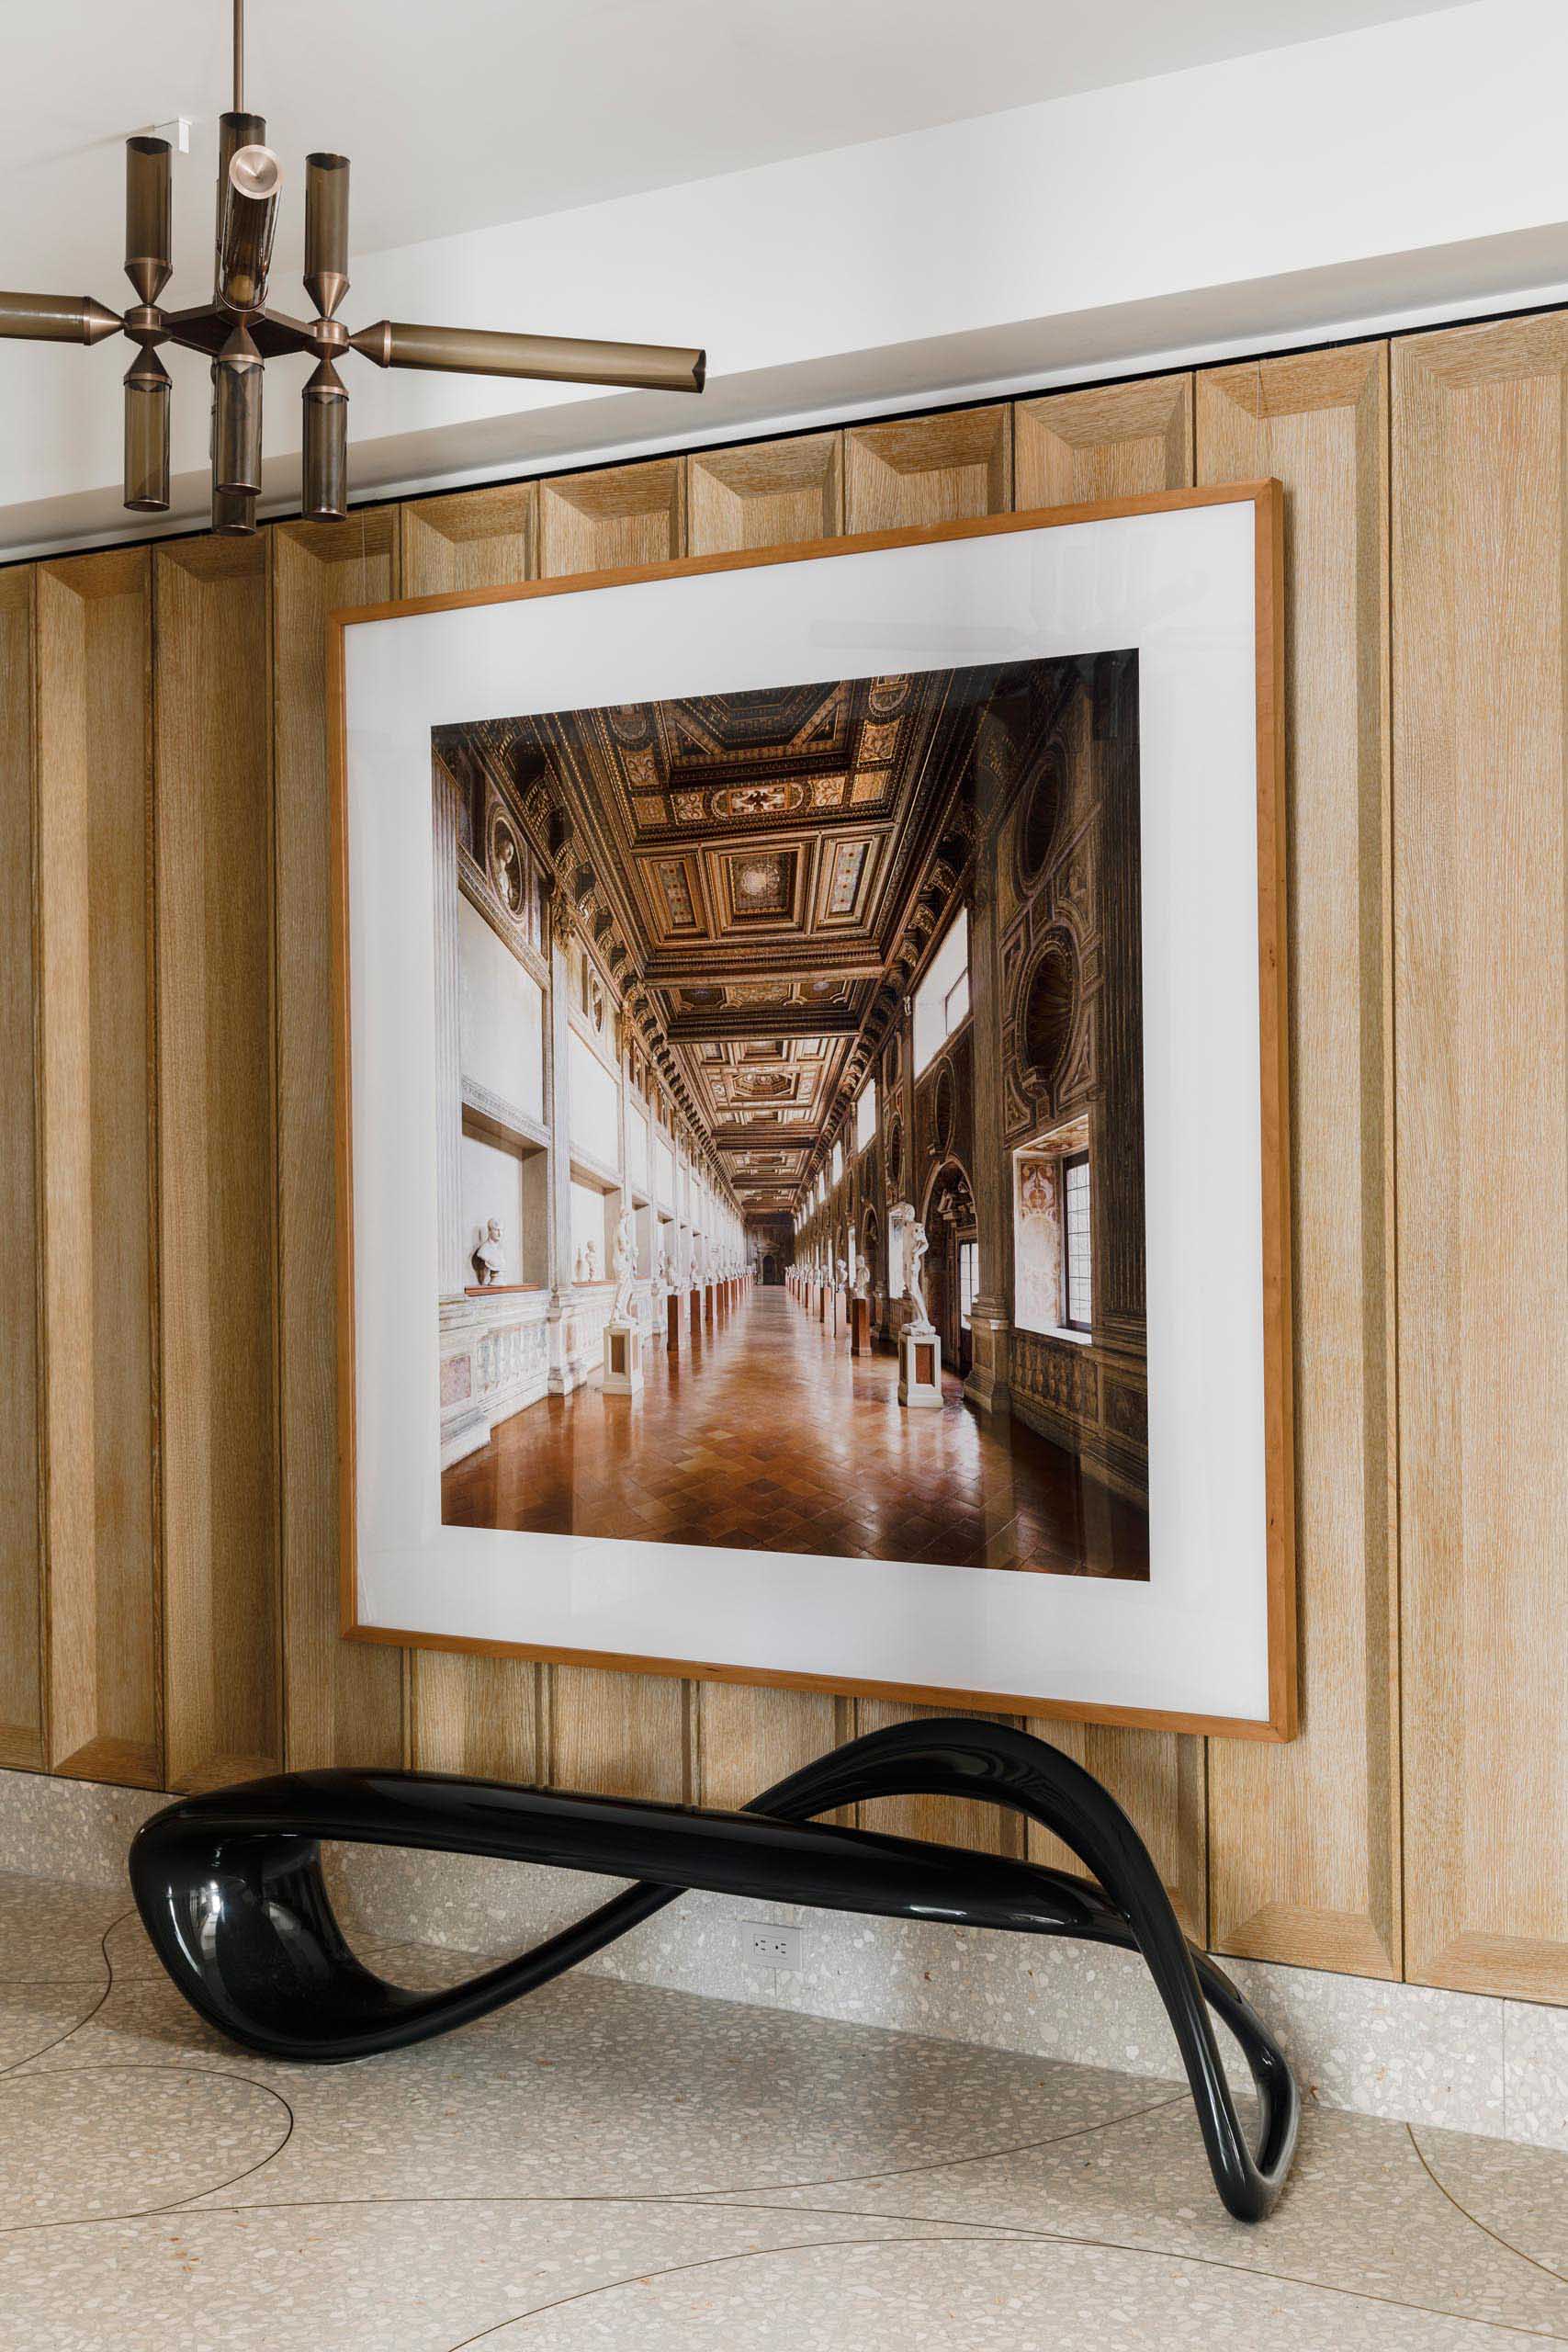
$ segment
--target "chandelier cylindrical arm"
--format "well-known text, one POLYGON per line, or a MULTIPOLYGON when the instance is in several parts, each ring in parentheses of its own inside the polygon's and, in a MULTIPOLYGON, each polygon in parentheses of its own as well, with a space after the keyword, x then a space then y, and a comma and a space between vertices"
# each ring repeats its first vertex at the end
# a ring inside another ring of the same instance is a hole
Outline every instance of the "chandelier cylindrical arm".
POLYGON ((170 504, 170 411, 171 379, 155 350, 144 347, 137 353, 124 380, 124 505, 130 510, 147 512, 164 512, 170 504))
POLYGON ((347 393, 329 357, 322 358, 303 390, 303 512, 308 520, 341 520, 346 515, 347 464, 347 393))
POLYGON ((126 145, 126 213, 125 271, 142 306, 153 306, 172 273, 171 153, 168 141, 149 135, 130 138, 126 145))
POLYGON ((265 145, 254 143, 240 147, 231 156, 223 177, 218 260, 218 290, 222 300, 237 311, 251 311, 264 306, 282 176, 277 158, 265 145))
POLYGON ((254 493, 220 491, 214 488, 211 503, 211 528, 215 534, 222 536, 253 536, 256 529, 256 499, 254 493))
POLYGON ((118 331, 122 323, 121 317, 92 298, 0 292, 0 336, 36 340, 58 341, 92 345, 118 331))
POLYGON ((440 328, 381 321, 350 337, 354 349, 382 367, 424 369, 699 393, 705 382, 706 358, 704 350, 454 328, 440 328))
POLYGON ((243 322, 236 327, 214 364, 213 483, 215 491, 255 494, 261 488, 263 364, 255 345, 243 322))
POLYGON ((306 160, 305 285, 321 317, 332 318, 348 289, 348 236, 349 159, 332 153, 311 153, 306 160))

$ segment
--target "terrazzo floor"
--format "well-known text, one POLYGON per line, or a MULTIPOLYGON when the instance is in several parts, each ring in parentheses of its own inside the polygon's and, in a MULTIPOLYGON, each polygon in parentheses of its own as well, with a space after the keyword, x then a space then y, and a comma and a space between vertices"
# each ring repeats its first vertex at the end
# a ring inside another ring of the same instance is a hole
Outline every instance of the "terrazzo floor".
MULTIPOLYGON (((1483 2352, 1532 2339, 1568 2343, 1568 2154, 1309 2109, 1294 2178, 1273 2218, 1253 2230, 1229 2221, 1213 2196, 1186 2093, 1162 2082, 581 1975, 423 2049, 342 2069, 274 2065, 221 2042, 184 2007, 118 1894, 0 1878, 0 2344, 33 2351, 459 2352, 461 2346, 679 2352, 1023 2352, 1084 2343, 1127 2352, 1269 2346, 1269 2352, 1483 2352)), ((447 1981, 473 1963, 431 1947, 367 1946, 382 1973, 413 1984, 447 1981)))

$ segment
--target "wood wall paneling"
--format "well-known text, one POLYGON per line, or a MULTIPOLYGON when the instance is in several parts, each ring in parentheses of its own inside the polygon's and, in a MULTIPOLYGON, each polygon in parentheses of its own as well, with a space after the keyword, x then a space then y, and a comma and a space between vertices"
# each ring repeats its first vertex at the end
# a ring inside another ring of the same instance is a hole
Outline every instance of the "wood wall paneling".
POLYGON ((1190 486, 1193 480, 1192 377, 1182 373, 1148 381, 1059 393, 1014 404, 1015 505, 1021 511, 1117 499, 1190 486))
POLYGON ((1286 598, 1295 1430, 1302 1734, 1292 1745, 1214 1742, 1209 1758, 1213 1930, 1217 1950, 1384 1977, 1400 1973, 1396 1575, 1393 1531, 1392 1069, 1390 1048, 1387 346, 1370 345, 1209 371, 1198 379, 1198 468, 1203 483, 1277 476, 1287 487, 1286 598))
POLYGON ((34 569, 21 566, 0 573, 0 1081, 6 1111, 0 1131, 0 1327, 5 1336, 5 1371, 0 1382, 0 1765, 39 1767, 44 1763, 39 1359, 39 1175, 35 1020, 36 936, 35 928, 34 569))
POLYGON ((38 576, 39 1071, 44 1206, 41 1254, 50 1759, 55 1771, 154 1787, 162 1785, 159 1570, 155 1503, 155 1136, 152 1117, 151 794, 151 565, 147 550, 133 548, 40 565, 38 576))
MULTIPOLYGON (((543 1704, 547 1670, 531 1661, 414 1649, 408 1655, 409 1760, 413 1767, 530 1782, 544 1777, 543 1704)), ((401 594, 410 596, 513 584, 536 576, 538 487, 530 483, 500 486, 410 503, 401 508, 401 594)))
POLYGON ((336 1237, 333 1188, 333 1059, 328 915, 330 829, 325 616, 334 608, 387 601, 400 594, 396 511, 366 508, 339 524, 281 524, 272 530, 272 723, 276 931, 278 1408, 281 1453, 281 1572, 285 1637, 285 1749, 290 1767, 400 1765, 404 1749, 402 1653, 386 1646, 340 1639, 335 1330, 336 1237))
POLYGON ((1568 320, 1553 315, 1409 339, 1394 356, 1394 904, 1402 1625, 1406 1974, 1422 1983, 1568 2003, 1568 1064, 1565 879, 1564 541, 1568 537, 1568 320))
MULTIPOLYGON (((1035 1726, 1109 1781, 1149 1841, 1190 1924, 1201 1925, 1205 1865, 1219 1949, 1383 1975, 1400 1967, 1400 1734, 1403 1722, 1404 1973, 1420 1982, 1568 2002, 1568 1857, 1550 1831, 1568 1795, 1563 1457, 1565 1140, 1563 427, 1568 323, 1547 317, 1408 339, 1393 355, 1395 772, 1388 792, 1386 356, 1377 345, 1222 369, 1175 377, 432 499, 327 531, 278 525, 253 543, 203 540, 0 571, 0 1055, 10 1116, 0 1162, 0 1295, 9 1375, 0 1386, 0 1761, 148 1779, 157 1758, 158 1529, 164 1544, 164 1778, 192 1787, 269 1768, 291 1760, 399 1751, 397 1656, 334 1643, 330 1482, 309 1304, 332 1243, 320 1212, 310 1008, 320 685, 305 638, 331 604, 580 571, 1167 487, 1199 481, 1280 474, 1289 499, 1296 1295, 1304 1731, 1294 1747, 1187 1743, 1055 1723, 1035 1726), (149 877, 134 855, 137 606, 153 578, 153 994, 133 980, 149 877), (41 1496, 50 1498, 51 1651, 40 1634, 41 1496), (117 938, 83 940, 85 867, 117 938), (106 1374, 96 1335, 114 1313, 127 1334, 106 1374), (1398 1487, 1403 1589, 1396 1605, 1392 1495, 1398 1487)), ((412 1665, 411 1754, 422 1764, 737 1804, 838 1736, 908 1712, 786 1691, 424 1654, 412 1665)), ((881 1807, 883 1826, 1017 1848, 988 1807, 881 1807)))
POLYGON ((977 517, 1008 512, 1012 506, 1012 434, 1010 408, 998 405, 853 427, 845 434, 845 507, 847 530, 857 533, 977 517))
POLYGON ((539 485, 539 572, 545 577, 659 563, 685 553, 685 459, 676 457, 548 480, 539 485))
POLYGON ((689 553, 703 556, 837 537, 844 530, 842 434, 831 432, 694 455, 689 460, 689 553))
MULTIPOLYGON (((840 536, 844 527, 842 435, 832 432, 696 455, 689 462, 690 554, 705 555, 840 536)), ((817 1693, 709 1680, 694 1686, 695 1795, 706 1804, 738 1808, 775 1781, 819 1756, 852 1730, 852 1704, 817 1693)))
POLYGON ((396 510, 401 534, 401 594, 413 596, 505 586, 536 575, 537 488, 529 482, 467 492, 407 503, 396 510))
MULTIPOLYGON (((548 1720, 549 1776, 554 1784, 682 1800, 692 1792, 693 1688, 678 1679, 558 1666, 545 1670, 543 1698, 548 1720)), ((684 555, 686 548, 686 462, 681 457, 549 480, 539 485, 539 565, 544 576, 660 562, 684 555)))
MULTIPOLYGON (((1021 511, 1188 487, 1192 481, 1192 379, 1181 375, 1089 390, 1064 392, 1018 403, 1015 409, 1015 505, 1021 511)), ((1085 1764, 1122 1804, 1149 1847, 1186 1929, 1201 1939, 1207 1930, 1206 1745, 1202 1737, 1043 1720, 1029 1722, 1027 1729, 1085 1764)), ((1027 1844, 1032 1858, 1056 1867, 1082 1870, 1080 1860, 1032 1824, 1027 1844)))
POLYGON ((166 1775, 176 1790, 212 1786, 277 1768, 282 1747, 273 971, 273 856, 267 605, 270 533, 253 539, 208 538, 161 548, 154 556, 156 994, 166 1775))
POLYGON ((692 1783, 689 1686, 675 1677, 557 1666, 548 1669, 550 1781, 552 1785, 607 1793, 626 1794, 679 1802, 688 1798, 692 1783))
POLYGON ((695 1686, 697 1749, 694 1787, 701 1803, 713 1806, 739 1809, 771 1786, 852 1735, 852 1702, 821 1693, 707 1680, 695 1686))

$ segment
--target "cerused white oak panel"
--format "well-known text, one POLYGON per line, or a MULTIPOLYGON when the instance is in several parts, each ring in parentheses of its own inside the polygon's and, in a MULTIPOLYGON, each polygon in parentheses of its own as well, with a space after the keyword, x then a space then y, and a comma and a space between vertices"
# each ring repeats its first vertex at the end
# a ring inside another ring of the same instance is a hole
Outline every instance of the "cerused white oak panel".
POLYGON ((1287 488, 1286 605, 1295 1425, 1303 1731, 1284 1747, 1214 1741, 1210 1751, 1211 1918, 1216 1949, 1371 1975, 1397 1976, 1400 1966, 1396 1581, 1394 1570, 1393 1321, 1388 659, 1387 346, 1369 345, 1211 371, 1198 379, 1198 472, 1204 482, 1277 476, 1287 488))
POLYGON ((1417 1982, 1568 2002, 1568 1084, 1564 713, 1568 321, 1552 315, 1411 339, 1394 350, 1394 910, 1406 1973, 1417 1982))

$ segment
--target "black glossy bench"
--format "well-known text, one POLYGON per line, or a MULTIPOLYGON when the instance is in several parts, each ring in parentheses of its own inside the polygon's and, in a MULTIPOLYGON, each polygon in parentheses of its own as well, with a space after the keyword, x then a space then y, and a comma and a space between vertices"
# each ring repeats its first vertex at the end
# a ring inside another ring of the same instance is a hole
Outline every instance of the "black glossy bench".
POLYGON ((1271 2211, 1291 2167, 1300 2115, 1297 2091, 1281 2052, 1238 1989, 1181 1931, 1151 1858, 1122 1809, 1087 1771, 1046 1744, 1007 1725, 954 1718, 903 1724, 844 1745, 733 1813, 408 1772, 335 1770, 286 1774, 176 1803, 146 1823, 134 1840, 129 1863, 136 1904, 162 1962, 192 2007, 231 2040, 278 2060, 342 2062, 406 2046, 478 2018, 590 1956, 692 1888, 849 1911, 1099 1941, 1137 1949, 1149 1967, 1175 2030, 1218 2194, 1233 2216, 1254 2222, 1271 2211), (640 1882, 536 1948, 449 1990, 417 1992, 385 1983, 355 1958, 332 1910, 319 1861, 321 1839, 446 1850, 580 1869, 640 1882), (998 1856, 818 1823, 811 1817, 867 1799, 917 1792, 992 1800, 1036 1820, 1072 1848, 1097 1881, 998 1856), (1258 2148, 1249 2149, 1218 2053, 1211 2006, 1242 2046, 1259 2097, 1258 2148))

